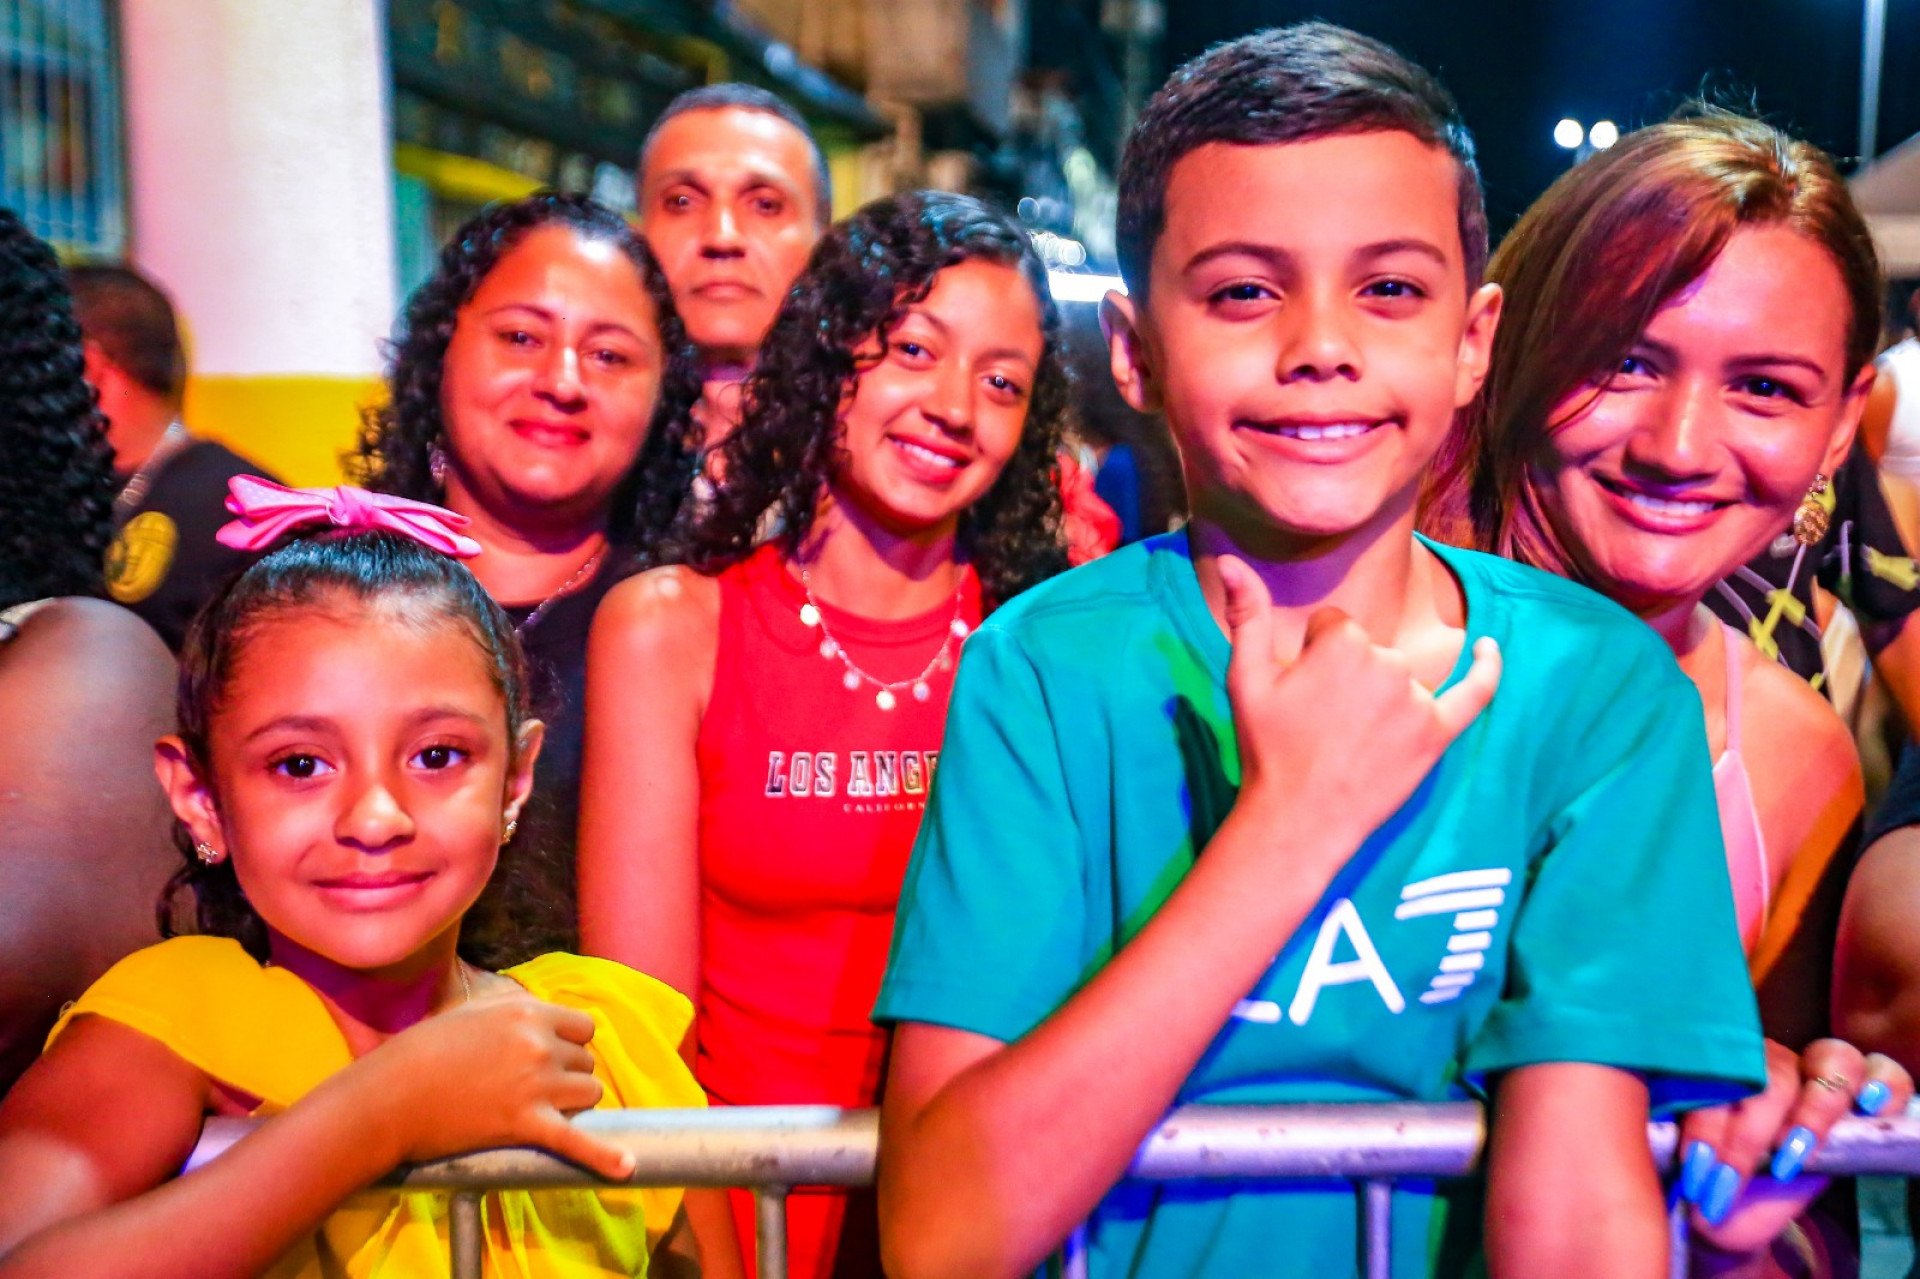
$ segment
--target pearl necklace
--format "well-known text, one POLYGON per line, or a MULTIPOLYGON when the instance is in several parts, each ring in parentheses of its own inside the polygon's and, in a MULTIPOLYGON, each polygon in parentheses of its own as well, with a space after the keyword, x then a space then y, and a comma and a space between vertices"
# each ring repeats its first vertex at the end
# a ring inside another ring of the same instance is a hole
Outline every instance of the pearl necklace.
POLYGON ((952 615, 940 648, 918 675, 904 680, 884 681, 861 668, 848 654, 842 644, 832 636, 823 612, 811 591, 809 570, 803 565, 800 575, 807 602, 799 609, 800 621, 809 628, 818 628, 822 636, 819 652, 823 659, 840 661, 844 667, 843 684, 849 691, 858 691, 864 683, 876 686, 875 703, 881 711, 891 711, 897 704, 896 691, 908 688, 916 701, 926 702, 932 694, 928 679, 937 670, 951 669, 950 650, 955 643, 964 640, 971 629, 960 616, 964 586, 955 592, 952 615))

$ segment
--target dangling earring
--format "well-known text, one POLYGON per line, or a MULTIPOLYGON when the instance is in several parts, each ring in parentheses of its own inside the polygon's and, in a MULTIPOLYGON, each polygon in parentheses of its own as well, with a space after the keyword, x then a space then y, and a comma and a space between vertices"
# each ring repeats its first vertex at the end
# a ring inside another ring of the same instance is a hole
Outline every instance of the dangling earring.
POLYGON ((501 842, 502 846, 512 842, 517 832, 517 818, 509 817, 506 822, 501 842))
POLYGON ((1795 512, 1792 525, 1792 535, 1795 541, 1804 546, 1813 546, 1821 541, 1829 530, 1830 516, 1826 504, 1820 500, 1829 488, 1828 478, 1822 473, 1817 473, 1810 485, 1805 496, 1795 512))
POLYGON ((449 468, 449 459, 443 447, 438 441, 430 445, 428 452, 428 467, 431 478, 436 485, 444 489, 449 468))
POLYGON ((198 859, 203 865, 210 866, 216 865, 223 860, 223 854, 208 842, 200 841, 194 844, 194 851, 198 859))

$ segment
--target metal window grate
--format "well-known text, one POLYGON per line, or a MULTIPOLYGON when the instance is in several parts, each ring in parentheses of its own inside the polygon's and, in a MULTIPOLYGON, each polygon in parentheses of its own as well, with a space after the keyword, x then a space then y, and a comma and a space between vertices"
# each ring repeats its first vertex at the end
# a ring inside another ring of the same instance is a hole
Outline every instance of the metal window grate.
POLYGON ((124 256, 126 241, 122 130, 115 7, 110 0, 0 0, 0 204, 16 210, 30 230, 68 255, 114 258, 124 256))

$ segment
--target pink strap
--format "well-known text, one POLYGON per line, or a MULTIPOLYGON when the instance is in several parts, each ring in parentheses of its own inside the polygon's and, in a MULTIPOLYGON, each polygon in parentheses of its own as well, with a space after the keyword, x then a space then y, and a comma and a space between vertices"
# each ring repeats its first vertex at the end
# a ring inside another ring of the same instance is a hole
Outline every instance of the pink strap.
POLYGON ((469 523, 468 518, 432 504, 351 487, 293 489, 252 476, 231 477, 226 508, 240 518, 223 526, 215 535, 220 544, 244 551, 262 551, 287 534, 305 527, 330 525, 350 532, 386 531, 405 536, 441 553, 464 558, 478 555, 483 548, 479 542, 458 532, 469 523))

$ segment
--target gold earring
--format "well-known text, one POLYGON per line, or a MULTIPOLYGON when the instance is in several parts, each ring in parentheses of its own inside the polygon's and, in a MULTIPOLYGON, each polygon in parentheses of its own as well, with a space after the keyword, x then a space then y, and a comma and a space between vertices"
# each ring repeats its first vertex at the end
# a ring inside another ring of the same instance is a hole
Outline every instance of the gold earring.
POLYGON ((1818 472, 1809 487, 1805 496, 1795 512, 1792 524, 1792 535, 1795 541, 1804 546, 1812 546, 1820 542, 1829 530, 1830 514, 1827 505, 1820 500, 1829 488, 1828 476, 1818 472))
POLYGON ((218 864, 223 858, 223 854, 211 844, 204 841, 194 843, 194 851, 198 859, 203 865, 210 866, 218 864))
POLYGON ((509 817, 506 822, 501 842, 503 846, 513 840, 517 831, 517 818, 509 817))

